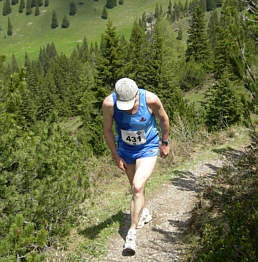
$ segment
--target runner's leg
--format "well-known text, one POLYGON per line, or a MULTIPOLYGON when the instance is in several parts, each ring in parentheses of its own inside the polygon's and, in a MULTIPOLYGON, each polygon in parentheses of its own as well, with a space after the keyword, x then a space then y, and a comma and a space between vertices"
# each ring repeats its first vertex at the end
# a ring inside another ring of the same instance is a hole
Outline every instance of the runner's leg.
MULTIPOLYGON (((130 229, 136 229, 139 219, 141 213, 145 203, 144 194, 144 186, 146 182, 152 173, 156 163, 157 157, 158 156, 153 156, 155 157, 149 157, 141 158, 136 160, 135 171, 131 185, 133 194, 133 198, 131 204, 131 225, 130 229)), ((133 177, 130 177, 129 182, 130 180, 133 177)))

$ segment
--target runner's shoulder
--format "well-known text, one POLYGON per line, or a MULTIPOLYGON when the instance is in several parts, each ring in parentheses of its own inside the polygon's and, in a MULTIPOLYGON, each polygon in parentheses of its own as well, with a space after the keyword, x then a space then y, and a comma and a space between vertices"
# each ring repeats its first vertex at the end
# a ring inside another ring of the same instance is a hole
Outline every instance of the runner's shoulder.
POLYGON ((103 108, 113 108, 114 103, 112 94, 111 94, 105 98, 103 102, 103 108))
POLYGON ((152 92, 146 90, 146 101, 149 106, 156 105, 158 104, 160 100, 159 99, 157 95, 152 92))

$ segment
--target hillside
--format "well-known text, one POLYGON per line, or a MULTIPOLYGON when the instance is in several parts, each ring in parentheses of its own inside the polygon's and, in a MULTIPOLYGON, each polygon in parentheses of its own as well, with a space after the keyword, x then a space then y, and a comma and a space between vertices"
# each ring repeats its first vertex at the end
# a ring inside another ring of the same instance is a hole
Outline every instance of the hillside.
MULTIPOLYGON (((97 1, 91 0, 75 1, 77 4, 77 14, 74 16, 69 16, 69 6, 70 0, 52 0, 48 7, 40 6, 40 16, 35 16, 34 7, 31 14, 26 16, 24 8, 23 13, 19 13, 19 4, 12 6, 12 13, 7 16, 2 15, 3 5, 4 1, 0 1, 0 8, 1 12, 0 19, 0 46, 1 54, 6 54, 8 61, 14 53, 18 61, 22 61, 26 51, 31 58, 36 57, 41 46, 44 46, 48 43, 54 41, 57 50, 69 54, 76 45, 81 42, 85 36, 89 42, 94 41, 99 41, 102 33, 104 32, 106 21, 100 18, 106 0, 101 0, 97 1), (59 24, 59 27, 55 29, 50 28, 52 13, 53 9, 56 11, 59 24), (60 27, 64 15, 68 15, 70 26, 67 30, 60 27), (7 36, 7 29, 8 17, 10 18, 13 28, 13 36, 7 36), (84 2, 84 4, 79 4, 79 2, 84 2)), ((119 5, 112 9, 108 9, 108 15, 117 29, 127 37, 130 35, 132 25, 134 20, 142 15, 143 12, 153 12, 156 4, 159 3, 163 5, 163 9, 167 9, 168 0, 125 0, 123 5, 119 5)))

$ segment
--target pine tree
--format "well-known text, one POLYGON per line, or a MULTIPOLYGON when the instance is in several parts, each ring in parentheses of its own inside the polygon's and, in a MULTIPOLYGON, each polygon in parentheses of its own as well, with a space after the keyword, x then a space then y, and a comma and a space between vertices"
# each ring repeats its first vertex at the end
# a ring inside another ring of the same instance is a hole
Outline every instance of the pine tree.
POLYGON ((108 17, 108 13, 106 8, 104 5, 102 12, 101 18, 103 19, 107 19, 108 17))
POLYGON ((26 5, 26 15, 30 15, 32 12, 31 4, 31 0, 27 0, 26 5))
POLYGON ((31 8, 36 7, 36 5, 38 1, 39 0, 31 0, 31 8))
POLYGON ((70 23, 66 15, 63 17, 63 18, 61 27, 64 28, 68 28, 70 24, 70 23))
POLYGON ((12 5, 16 5, 18 2, 18 0, 12 0, 11 3, 12 5))
POLYGON ((15 55, 13 53, 12 58, 12 72, 19 72, 19 68, 17 63, 15 55))
POLYGON ((195 6, 190 27, 188 31, 187 47, 186 54, 186 61, 189 61, 192 56, 195 62, 201 63, 206 66, 207 66, 208 60, 210 54, 209 52, 208 37, 207 37, 205 21, 204 14, 203 10, 201 9, 199 5, 195 6))
POLYGON ((106 0, 106 8, 111 9, 115 7, 114 4, 114 0, 106 0))
POLYGON ((58 21, 56 12, 55 9, 52 13, 51 28, 54 29, 58 27, 58 21))
POLYGON ((24 0, 20 0, 19 11, 19 13, 22 13, 24 8, 25 8, 25 4, 24 0))
POLYGON ((222 129, 233 124, 241 121, 243 110, 241 103, 238 98, 231 85, 226 74, 223 74, 220 79, 217 80, 215 84, 211 87, 206 95, 206 107, 205 105, 206 113, 206 124, 210 130, 214 130, 222 129))
POLYGON ((206 0, 206 5, 207 11, 210 11, 216 9, 216 0, 206 0))
POLYGON ((10 36, 13 34, 13 29, 9 16, 8 18, 8 22, 7 31, 7 35, 10 36))
POLYGON ((145 36, 145 33, 143 27, 141 27, 135 20, 132 30, 129 43, 129 47, 127 61, 125 71, 125 75, 127 75, 131 78, 136 81, 136 83, 140 86, 145 86, 146 70, 145 66, 147 62, 146 61, 147 54, 149 50, 150 46, 145 36))
POLYGON ((113 89, 117 80, 122 77, 123 73, 123 63, 120 44, 119 43, 119 39, 117 35, 116 30, 111 21, 108 20, 105 32, 102 38, 102 42, 101 53, 96 63, 97 73, 95 86, 97 102, 96 103, 97 108, 101 108, 102 102, 105 96, 110 93, 113 89))
POLYGON ((76 5, 74 1, 71 1, 70 4, 69 15, 72 16, 76 15, 77 9, 76 5))
POLYGON ((183 34, 182 30, 183 29, 179 28, 178 33, 178 35, 176 39, 178 40, 182 40, 183 36, 182 38, 183 34))
POLYGON ((208 25, 208 34, 210 42, 210 45, 213 51, 213 53, 216 45, 216 29, 219 24, 218 14, 216 9, 212 11, 211 14, 208 25))
POLYGON ((39 16, 40 14, 39 4, 37 0, 36 5, 35 12, 35 16, 39 16))
POLYGON ((12 11, 11 8, 10 0, 5 0, 5 2, 3 4, 3 8, 2 12, 3 16, 9 15, 11 12, 12 11))
POLYGON ((200 5, 204 13, 205 12, 207 11, 207 7, 206 0, 200 0, 200 5))
POLYGON ((172 12, 172 6, 173 8, 171 0, 169 0, 168 8, 167 13, 167 17, 170 21, 171 20, 172 12))

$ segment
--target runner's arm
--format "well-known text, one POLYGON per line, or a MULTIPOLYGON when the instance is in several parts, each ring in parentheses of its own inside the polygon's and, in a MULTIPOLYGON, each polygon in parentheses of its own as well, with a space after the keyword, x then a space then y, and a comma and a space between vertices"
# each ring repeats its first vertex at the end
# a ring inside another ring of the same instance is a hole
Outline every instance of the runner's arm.
MULTIPOLYGON (((162 139, 163 141, 167 141, 169 137, 169 127, 170 129, 169 123, 169 119, 167 113, 166 113, 162 104, 158 96, 150 92, 148 92, 147 101, 147 103, 150 109, 151 113, 152 113, 159 119, 160 123, 161 130, 162 134, 162 139)), ((170 146, 169 145, 161 144, 160 147, 160 153, 161 157, 165 157, 169 154, 170 148, 170 146)))
POLYGON ((103 118, 104 136, 105 140, 110 150, 114 160, 115 160, 118 166, 121 170, 125 171, 126 167, 126 164, 121 158, 118 154, 116 148, 115 144, 115 140, 114 135, 112 130, 113 116, 114 113, 113 108, 113 100, 111 96, 109 96, 104 99, 102 107, 103 111, 103 118))

